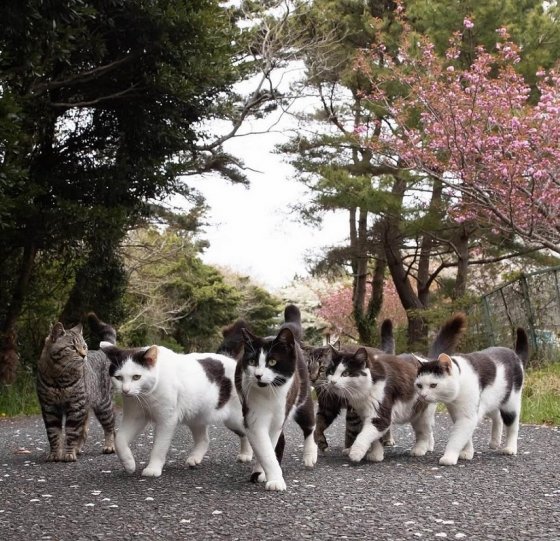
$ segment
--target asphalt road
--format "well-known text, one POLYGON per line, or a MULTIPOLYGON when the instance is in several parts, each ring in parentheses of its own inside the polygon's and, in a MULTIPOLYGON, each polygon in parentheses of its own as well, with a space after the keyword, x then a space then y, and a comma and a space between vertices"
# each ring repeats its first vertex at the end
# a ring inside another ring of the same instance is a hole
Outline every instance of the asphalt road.
MULTIPOLYGON (((198 468, 190 469, 183 464, 193 440, 181 429, 176 436, 162 476, 156 479, 126 474, 115 455, 101 455, 101 431, 94 421, 85 454, 75 463, 45 463, 48 446, 42 419, 35 417, 0 420, 0 541, 46 540, 69 541, 95 540, 222 539, 226 540, 357 539, 371 540, 438 539, 560 540, 560 428, 522 426, 517 457, 502 456, 486 447, 490 425, 484 424, 476 430, 474 461, 454 467, 438 467, 438 460, 444 448, 449 422, 444 414, 436 420, 436 451, 420 459, 407 456, 413 438, 407 426, 396 430, 397 446, 387 450, 384 463, 352 465, 341 455, 343 428, 338 421, 329 431, 331 446, 312 471, 302 466, 302 436, 292 422, 287 432, 284 472, 288 487, 285 493, 266 492, 263 486, 249 483, 250 465, 236 463, 237 438, 222 427, 214 427, 208 456, 198 468)), ((151 439, 150 431, 140 437, 133 448, 138 464, 147 461, 151 439)))

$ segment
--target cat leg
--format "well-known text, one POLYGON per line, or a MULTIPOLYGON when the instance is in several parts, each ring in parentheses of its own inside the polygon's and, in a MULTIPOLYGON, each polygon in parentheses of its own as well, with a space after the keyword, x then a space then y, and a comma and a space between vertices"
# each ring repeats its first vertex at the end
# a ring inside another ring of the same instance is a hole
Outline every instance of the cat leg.
POLYGON ((193 467, 201 463, 208 449, 209 443, 208 429, 207 425, 199 425, 191 424, 189 427, 193 436, 195 446, 186 460, 187 465, 193 467))
POLYGON ((305 467, 309 468, 313 468, 317 462, 318 448, 314 438, 315 420, 314 408, 312 399, 309 394, 304 403, 297 408, 294 417, 295 422, 299 425, 303 432, 304 438, 304 442, 303 459, 305 467))
POLYGON ((270 436, 270 432, 277 432, 280 438, 281 428, 269 431, 263 423, 260 424, 247 430, 247 434, 258 461, 257 467, 263 471, 259 472, 255 467, 250 479, 261 481, 263 472, 266 479, 266 490, 282 491, 286 489, 286 484, 283 478, 282 471, 275 452, 276 441, 273 443, 270 436))
POLYGON ((348 456, 352 462, 358 462, 362 460, 370 448, 374 441, 378 441, 389 428, 391 422, 377 418, 374 419, 365 421, 362 429, 351 448, 348 456))
POLYGON ((148 421, 143 414, 141 410, 132 409, 132 412, 125 403, 123 418, 119 429, 116 434, 115 441, 115 449, 118 457, 127 473, 132 474, 136 468, 135 460, 133 455, 129 446, 130 442, 135 439, 138 435, 146 426, 148 421))
POLYGON ((253 456, 253 451, 247 437, 241 420, 233 419, 229 419, 224 421, 224 425, 230 430, 236 434, 240 439, 240 448, 239 453, 236 458, 237 461, 243 463, 251 461, 253 456))
POLYGON ((162 474, 162 469, 165 463, 167 454, 172 441, 177 423, 175 416, 164 420, 160 419, 156 420, 154 443, 150 456, 150 461, 146 467, 142 472, 142 476, 151 477, 158 477, 162 474))
POLYGON ((66 411, 65 430, 65 446, 61 460, 65 462, 71 462, 76 461, 79 445, 85 430, 84 426, 88 418, 88 409, 85 404, 85 398, 70 404, 66 411))
POLYGON ((83 425, 81 434, 77 444, 77 453, 81 455, 84 451, 85 443, 86 443, 89 430, 89 426, 88 422, 89 418, 89 411, 86 415, 86 418, 83 425))
POLYGON ((446 446, 444 454, 438 462, 442 465, 456 465, 461 452, 468 444, 472 440, 472 436, 477 424, 478 419, 475 412, 468 417, 457 417, 457 418, 452 428, 450 437, 446 446))
POLYGON ((104 434, 104 439, 103 454, 110 454, 115 452, 115 425, 113 405, 110 397, 107 397, 102 403, 97 405, 94 409, 94 413, 103 428, 104 434))
POLYGON ((362 430, 363 424, 361 417, 358 414, 351 406, 347 406, 346 417, 345 440, 345 447, 342 451, 343 455, 348 455, 353 444, 357 436, 360 432, 362 430))
POLYGON ((317 390, 317 394, 318 408, 316 416, 316 424, 314 432, 314 438, 320 450, 323 452, 327 449, 328 445, 324 432, 329 427, 339 414, 343 404, 341 399, 334 394, 326 391, 321 386, 317 390))
POLYGON ((381 439, 381 442, 383 446, 395 446, 396 443, 393 436, 392 432, 392 428, 390 427, 389 429, 384 435, 381 439))
POLYGON ((472 438, 471 438, 461 451, 459 454, 459 458, 462 459, 467 460, 471 460, 474 456, 474 448, 472 438))
POLYGON ((492 422, 491 438, 488 446, 492 449, 499 449, 501 445, 502 436, 503 428, 503 422, 499 410, 496 410, 488 415, 492 422))
POLYGON ((381 440, 375 440, 371 445, 369 450, 366 456, 366 460, 372 462, 379 462, 383 461, 384 455, 384 448, 381 440))
POLYGON ((434 443, 433 432, 433 427, 436 404, 428 404, 423 411, 411 420, 411 424, 415 433, 415 443, 410 452, 411 456, 424 456, 429 450, 433 450, 434 443))
POLYGON ((517 445, 519 426, 521 407, 521 391, 516 392, 512 392, 508 401, 502 405, 500 412, 505 428, 505 445, 501 452, 508 455, 517 455, 517 445))
POLYGON ((63 418, 61 410, 56 406, 48 404, 41 404, 41 408, 50 448, 50 452, 47 457, 47 461, 52 462, 60 461, 62 459, 63 447, 63 439, 62 424, 63 418))

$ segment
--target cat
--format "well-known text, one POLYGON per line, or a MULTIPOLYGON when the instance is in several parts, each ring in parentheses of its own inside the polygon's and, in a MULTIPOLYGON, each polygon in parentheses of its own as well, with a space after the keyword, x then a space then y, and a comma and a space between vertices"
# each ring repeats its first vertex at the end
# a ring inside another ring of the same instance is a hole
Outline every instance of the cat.
MULTIPOLYGON (((82 452, 87 437, 89 409, 93 409, 94 413, 104 430, 104 442, 103 453, 114 453, 114 417, 107 357, 102 351, 88 350, 83 337, 81 324, 66 330, 61 322, 56 322, 46 339, 37 367, 37 391, 50 448, 47 461, 76 462, 77 454, 82 452)), ((115 328, 99 320, 94 313, 89 313, 88 320, 90 326, 104 340, 115 344, 116 338, 115 328)))
POLYGON ((241 462, 252 461, 252 450, 245 434, 241 405, 234 388, 235 361, 227 356, 211 353, 178 354, 164 347, 155 346, 131 349, 122 349, 103 343, 102 348, 110 361, 110 373, 116 390, 123 394, 123 418, 115 440, 117 454, 127 473, 134 473, 136 466, 129 444, 151 421, 155 424, 155 439, 148 464, 142 471, 142 476, 157 477, 161 475, 175 430, 179 423, 187 425, 193 435, 194 447, 185 462, 192 468, 201 463, 209 447, 208 425, 220 421, 240 437, 240 451, 236 459, 241 462))
POLYGON ((438 462, 442 465, 455 465, 461 459, 472 460, 474 453, 472 436, 479 421, 485 416, 489 416, 492 420, 491 448, 498 449, 501 444, 503 425, 506 424, 506 446, 501 450, 503 454, 516 455, 524 371, 529 355, 527 333, 521 328, 517 328, 515 350, 502 347, 492 347, 475 353, 454 355, 440 354, 437 360, 420 364, 417 371, 416 386, 418 395, 423 402, 431 404, 441 402, 445 404, 454 423, 443 455, 438 462))
POLYGON ((298 339, 302 334, 298 315, 300 310, 292 304, 285 308, 285 322, 275 337, 264 338, 256 336, 244 328, 242 332, 244 338, 243 355, 237 365, 235 381, 237 391, 242 402, 244 421, 248 437, 257 458, 251 477, 252 482, 266 482, 265 486, 266 490, 280 491, 287 490, 281 467, 285 442, 283 430, 287 418, 292 415, 304 433, 303 457, 305 466, 311 468, 317 463, 317 446, 314 440, 315 416, 307 368, 298 339))
MULTIPOLYGON (((362 421, 362 428, 347 452, 351 461, 358 462, 365 456, 367 460, 377 462, 383 460, 384 450, 380 440, 389 429, 392 422, 399 424, 410 422, 415 433, 416 441, 410 452, 412 456, 422 456, 434 448, 433 429, 435 405, 420 400, 415 389, 415 383, 417 372, 417 362, 415 356, 408 354, 396 355, 381 354, 369 348, 360 347, 355 351, 337 351, 333 349, 331 362, 326 370, 327 382, 323 392, 334 394, 342 399, 356 411, 362 421)), ((465 315, 457 314, 442 327, 429 353, 433 353, 442 347, 453 348, 465 327, 465 315)))
MULTIPOLYGON (((325 381, 325 368, 330 364, 333 347, 337 350, 340 346, 338 341, 331 347, 330 345, 319 347, 304 347, 311 382, 315 387, 319 406, 318 407, 315 432, 315 440, 320 450, 324 452, 329 446, 324 432, 332 423, 339 414, 342 409, 346 408, 345 448, 349 448, 362 428, 362 422, 359 416, 343 398, 335 394, 322 392, 325 381)), ((381 350, 371 348, 371 352, 395 354, 395 345, 392 322, 389 318, 382 322, 380 334, 381 338, 381 350)), ((383 437, 383 444, 392 447, 395 443, 390 429, 383 437)), ((356 346, 353 351, 357 350, 356 346)))

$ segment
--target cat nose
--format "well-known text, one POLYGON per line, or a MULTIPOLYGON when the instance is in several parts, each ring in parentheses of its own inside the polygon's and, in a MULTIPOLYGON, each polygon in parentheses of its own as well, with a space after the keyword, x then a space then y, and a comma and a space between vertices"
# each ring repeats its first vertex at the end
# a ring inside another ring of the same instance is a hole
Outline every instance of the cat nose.
POLYGON ((261 379, 262 375, 263 374, 255 374, 255 377, 259 380, 261 379))

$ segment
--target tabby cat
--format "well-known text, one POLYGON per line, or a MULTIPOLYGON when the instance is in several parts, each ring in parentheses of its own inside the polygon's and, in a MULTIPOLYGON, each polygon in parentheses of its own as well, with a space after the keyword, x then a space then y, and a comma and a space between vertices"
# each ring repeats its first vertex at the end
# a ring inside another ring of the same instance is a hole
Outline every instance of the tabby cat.
MULTIPOLYGON (((50 448, 47 460, 68 462, 75 461, 78 453, 82 452, 87 437, 89 409, 93 409, 95 415, 103 427, 105 439, 102 453, 114 453, 114 419, 108 361, 103 351, 89 351, 83 337, 81 324, 67 330, 59 321, 52 328, 46 339, 37 367, 37 390, 50 448)), ((88 315, 89 326, 106 341, 115 342, 116 336, 114 328, 100 321, 94 313, 88 315)))
POLYGON ((113 379, 115 389, 121 392, 123 397, 123 419, 116 438, 117 454, 127 473, 134 473, 136 466, 129 444, 151 421, 155 426, 155 438, 148 465, 142 471, 142 476, 157 477, 161 475, 168 451, 177 426, 180 422, 190 428, 194 442, 194 447, 186 460, 187 465, 193 467, 201 464, 209 445, 208 425, 219 421, 240 437, 241 447, 236 460, 247 463, 252 460, 252 450, 245 434, 240 401, 234 389, 234 377, 236 362, 229 357, 211 353, 178 354, 164 347, 156 346, 132 349, 122 349, 102 344, 103 349, 111 361, 110 373, 113 379))
POLYGON ((474 456, 472 437, 479 420, 486 416, 492 418, 492 434, 489 447, 497 450, 501 444, 503 425, 506 424, 506 443, 501 453, 512 455, 517 454, 517 442, 524 371, 529 355, 527 333, 521 328, 517 328, 515 351, 504 347, 493 347, 473 353, 450 356, 442 353, 437 360, 420 364, 417 372, 416 387, 420 399, 426 403, 434 404, 439 401, 446 405, 454 424, 444 454, 438 462, 442 465, 455 465, 459 458, 469 460, 474 456))
POLYGON ((292 304, 285 309, 285 323, 274 338, 263 338, 255 336, 247 330, 243 330, 244 339, 243 356, 237 365, 235 381, 237 391, 242 402, 244 422, 250 442, 257 458, 251 477, 252 481, 266 482, 265 488, 269 490, 282 491, 286 489, 281 466, 285 442, 283 428, 287 419, 291 414, 304 433, 303 459, 306 467, 313 467, 317 460, 317 447, 313 437, 315 418, 313 402, 311 397, 308 371, 298 339, 301 335, 301 328, 299 324, 299 310, 292 304))

